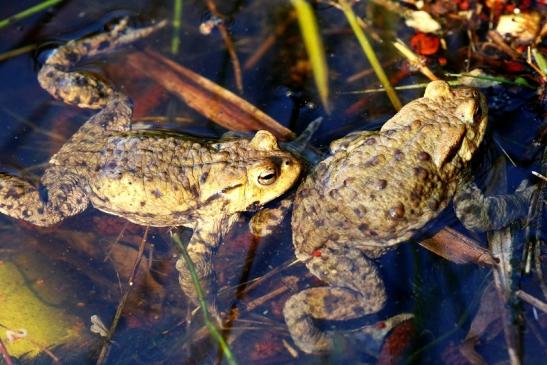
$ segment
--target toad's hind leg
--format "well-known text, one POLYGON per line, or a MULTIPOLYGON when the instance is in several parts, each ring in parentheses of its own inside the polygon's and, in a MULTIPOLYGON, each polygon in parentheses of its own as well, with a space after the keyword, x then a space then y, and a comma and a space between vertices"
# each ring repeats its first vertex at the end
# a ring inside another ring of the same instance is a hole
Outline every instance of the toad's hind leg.
POLYGON ((290 333, 293 339, 302 351, 309 353, 325 352, 333 349, 335 332, 323 330, 316 325, 315 320, 331 320, 335 321, 355 319, 365 315, 377 312, 383 307, 386 295, 383 283, 373 262, 356 249, 342 252, 327 252, 323 249, 320 257, 314 257, 306 264, 311 272, 331 286, 306 289, 292 296, 285 304, 283 312, 290 333))
POLYGON ((0 212, 15 218, 24 220, 39 226, 48 226, 60 222, 65 218, 76 214, 84 210, 88 204, 88 199, 78 177, 62 168, 52 167, 47 170, 42 179, 41 188, 37 188, 28 182, 20 178, 0 173, 0 212))
POLYGON ((38 79, 41 86, 56 98, 70 104, 85 108, 99 109, 105 107, 114 93, 113 89, 101 81, 82 73, 71 70, 81 59, 95 56, 112 50, 147 36, 165 25, 165 20, 152 26, 134 30, 127 25, 128 19, 124 18, 109 32, 100 34, 79 40, 73 40, 53 52, 46 60, 38 75, 38 79))

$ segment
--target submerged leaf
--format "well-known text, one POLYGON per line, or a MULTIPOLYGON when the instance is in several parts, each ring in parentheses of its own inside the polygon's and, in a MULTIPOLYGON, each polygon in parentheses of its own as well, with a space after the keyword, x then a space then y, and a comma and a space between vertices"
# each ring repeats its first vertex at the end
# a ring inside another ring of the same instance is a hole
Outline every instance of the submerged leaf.
POLYGON ((294 137, 294 133, 254 106, 223 87, 161 55, 152 51, 147 51, 143 54, 132 54, 128 56, 128 64, 156 81, 169 91, 176 95, 185 102, 193 109, 214 122, 228 129, 238 131, 255 131, 263 129, 270 131, 282 139, 290 139, 294 137))
POLYGON ((491 255, 489 251, 479 246, 476 242, 460 233, 450 228, 445 228, 436 233, 432 238, 426 239, 420 242, 421 246, 448 260, 458 264, 469 263, 471 262, 479 265, 490 266, 496 266, 496 259, 491 255))

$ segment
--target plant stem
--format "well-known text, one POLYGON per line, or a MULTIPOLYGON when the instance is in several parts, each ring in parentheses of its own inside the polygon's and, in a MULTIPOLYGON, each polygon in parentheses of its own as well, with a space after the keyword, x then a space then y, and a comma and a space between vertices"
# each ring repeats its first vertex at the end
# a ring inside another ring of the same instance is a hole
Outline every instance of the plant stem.
POLYGON ((306 0, 290 0, 294 8, 295 8, 303 40, 310 62, 314 78, 323 107, 328 114, 330 110, 328 100, 329 96, 328 75, 328 68, 323 45, 316 19, 312 7, 306 0))
POLYGON ((171 54, 177 54, 179 50, 180 42, 180 33, 182 13, 183 4, 183 0, 174 0, 173 20, 172 23, 173 34, 171 42, 171 54))
POLYGON ((396 110, 401 110, 402 105, 388 79, 382 67, 377 58, 373 49, 361 27, 360 27, 356 16, 350 4, 347 0, 339 0, 339 5, 352 29, 366 56, 373 69, 384 88, 392 104, 396 110))
POLYGON ((34 14, 48 8, 61 2, 63 0, 47 0, 18 13, 0 21, 0 29, 18 21, 34 14))
POLYGON ((202 289, 192 261, 186 249, 182 243, 179 235, 174 231, 171 236, 172 240, 175 244, 180 252, 191 275, 192 281, 196 291, 200 308, 203 314, 204 322, 211 335, 219 345, 227 361, 231 365, 237 365, 237 362, 232 353, 229 347, 213 322, 211 322, 206 301, 205 301, 202 289))

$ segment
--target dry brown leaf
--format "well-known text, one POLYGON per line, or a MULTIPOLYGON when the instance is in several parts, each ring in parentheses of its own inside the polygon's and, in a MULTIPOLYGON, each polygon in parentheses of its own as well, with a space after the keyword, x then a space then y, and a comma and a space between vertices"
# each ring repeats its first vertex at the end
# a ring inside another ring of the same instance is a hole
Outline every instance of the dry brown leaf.
POLYGON ((419 242, 421 246, 448 260, 458 264, 469 263, 473 263, 485 266, 493 266, 497 265, 497 260, 491 255, 489 251, 479 246, 477 242, 462 234, 450 228, 444 228, 438 232, 432 237, 419 242))
POLYGON ((254 106, 223 87, 202 76, 155 52, 148 50, 143 53, 135 53, 128 56, 128 64, 156 81, 166 89, 179 97, 193 109, 214 122, 228 129, 243 132, 247 131, 268 130, 281 139, 294 139, 294 133, 254 106))

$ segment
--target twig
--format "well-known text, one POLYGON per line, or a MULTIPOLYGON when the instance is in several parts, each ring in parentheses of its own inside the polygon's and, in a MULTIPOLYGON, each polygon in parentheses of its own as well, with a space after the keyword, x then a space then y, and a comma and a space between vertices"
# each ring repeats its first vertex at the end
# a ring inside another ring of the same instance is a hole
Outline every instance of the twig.
POLYGON ((425 76, 432 81, 439 80, 439 79, 427 66, 424 57, 419 56, 409 49, 406 45, 402 40, 399 39, 395 42, 393 42, 394 47, 408 60, 410 66, 418 70, 425 76))
POLYGON ((547 182, 547 177, 541 174, 536 171, 532 171, 531 173, 535 176, 541 179, 546 182, 547 182))
POLYGON ((25 10, 0 21, 0 29, 5 27, 20 20, 46 9, 61 2, 63 0, 47 0, 43 2, 36 5, 25 10))
POLYGON ((298 277, 290 276, 283 280, 283 285, 269 292, 264 295, 249 302, 245 304, 245 309, 249 312, 271 300, 279 296, 287 291, 296 289, 298 281, 298 277))
POLYGON ((16 49, 10 50, 1 54, 0 55, 0 62, 4 61, 8 59, 13 58, 28 52, 35 50, 38 46, 35 44, 30 44, 32 45, 27 45, 16 49))
POLYGON ((544 312, 547 313, 547 303, 546 303, 531 295, 521 290, 516 290, 516 294, 519 298, 544 312))
POLYGON ((105 342, 102 348, 98 359, 96 364, 100 365, 104 364, 107 358, 108 354, 110 348, 111 340, 117 328, 120 319, 128 299, 129 295, 134 284, 135 277, 138 271, 143 254, 149 230, 149 226, 147 226, 140 244, 138 253, 136 258, 130 275, 128 281, 128 285, 127 289, 119 303, 113 320, 108 332, 108 336, 106 337, 105 342))
POLYGON ((104 259, 103 262, 106 262, 110 257, 113 249, 121 240, 129 223, 127 220, 122 227, 115 240, 110 246, 104 259))
POLYGON ((280 36, 285 32, 289 25, 293 23, 296 18, 296 11, 290 11, 287 16, 285 20, 276 26, 272 34, 271 33, 245 63, 243 67, 246 71, 247 70, 255 66, 256 64, 264 55, 275 43, 280 36))
POLYGON ((203 314, 204 322, 212 337, 216 340, 225 356, 227 361, 231 365, 238 365, 229 347, 215 325, 210 319, 206 301, 205 301, 202 289, 200 285, 199 280, 192 261, 186 249, 182 243, 178 233, 173 232, 171 237, 181 254, 190 273, 191 277, 197 296, 200 308, 203 314))
MULTIPOLYGON (((357 81, 368 76, 374 72, 374 70, 370 68, 366 69, 353 74, 348 77, 344 80, 348 83, 352 83, 357 81)), ((389 61, 384 63, 383 67, 390 66, 394 64, 399 60, 397 59, 393 59, 389 61)), ((394 87, 395 91, 396 90, 398 88, 394 87)))
MULTIPOLYGON (((222 21, 218 26, 218 28, 223 39, 230 58, 232 63, 236 85, 239 92, 243 94, 243 85, 241 69, 240 63, 236 53, 233 41, 226 27, 222 21)), ((212 0, 206 0, 206 4, 210 12, 216 17, 223 18, 217 9, 215 2, 212 0)))
POLYGON ((14 365, 14 364, 4 344, 0 338, 0 352, 2 356, 2 358, 6 364, 7 365, 14 365))
POLYGON ((488 32, 488 36, 493 43, 502 51, 512 58, 517 60, 520 56, 520 54, 511 47, 507 45, 503 38, 497 31, 493 30, 492 30, 488 32))

